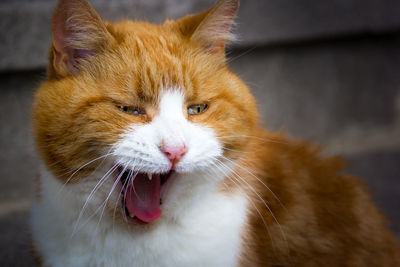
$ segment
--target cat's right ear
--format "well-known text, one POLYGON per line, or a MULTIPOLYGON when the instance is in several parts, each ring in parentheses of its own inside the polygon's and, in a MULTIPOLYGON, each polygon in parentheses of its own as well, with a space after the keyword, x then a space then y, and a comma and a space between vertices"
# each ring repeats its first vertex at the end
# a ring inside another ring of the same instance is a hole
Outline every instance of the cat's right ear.
POLYGON ((53 17, 52 26, 52 45, 50 57, 50 72, 59 76, 63 77, 79 73, 81 62, 91 56, 93 56, 105 50, 110 43, 113 37, 107 30, 101 18, 86 0, 60 0, 57 6, 53 17))
POLYGON ((225 57, 225 48, 227 41, 235 39, 231 33, 231 29, 239 7, 239 0, 219 0, 213 7, 206 11, 199 14, 189 15, 177 21, 181 32, 186 36, 190 36, 191 40, 201 45, 210 53, 220 56, 225 57))

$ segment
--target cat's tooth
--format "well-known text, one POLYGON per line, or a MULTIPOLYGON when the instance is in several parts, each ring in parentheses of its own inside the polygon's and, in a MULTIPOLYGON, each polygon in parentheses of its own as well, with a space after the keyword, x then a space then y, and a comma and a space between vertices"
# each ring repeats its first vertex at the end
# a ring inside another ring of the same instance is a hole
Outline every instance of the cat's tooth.
POLYGON ((129 212, 129 217, 134 218, 136 216, 134 214, 130 213, 129 212))
POLYGON ((152 174, 151 173, 147 173, 148 178, 151 182, 152 178, 152 174))

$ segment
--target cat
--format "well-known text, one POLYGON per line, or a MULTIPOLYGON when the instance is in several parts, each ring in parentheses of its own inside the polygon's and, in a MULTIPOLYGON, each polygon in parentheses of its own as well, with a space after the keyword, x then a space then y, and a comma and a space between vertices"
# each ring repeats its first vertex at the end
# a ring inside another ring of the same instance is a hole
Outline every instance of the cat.
POLYGON ((386 226, 386 220, 373 204, 367 191, 358 179, 343 173, 344 164, 340 158, 323 156, 320 149, 306 142, 288 139, 284 134, 267 132, 259 123, 255 100, 246 85, 228 69, 225 53, 226 43, 234 39, 231 28, 239 6, 238 0, 220 0, 209 10, 158 25, 127 20, 113 23, 103 21, 86 0, 59 0, 52 22, 52 37, 47 78, 36 93, 33 110, 34 133, 37 147, 43 162, 37 182, 37 193, 31 211, 32 241, 39 263, 44 266, 309 266, 400 266, 399 244, 386 226))

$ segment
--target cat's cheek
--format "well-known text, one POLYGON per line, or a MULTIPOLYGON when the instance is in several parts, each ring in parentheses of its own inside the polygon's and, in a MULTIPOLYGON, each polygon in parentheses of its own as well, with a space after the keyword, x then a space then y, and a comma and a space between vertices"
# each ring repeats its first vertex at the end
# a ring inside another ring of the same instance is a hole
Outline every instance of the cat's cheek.
POLYGON ((167 172, 171 169, 171 165, 167 158, 160 149, 160 144, 165 140, 170 140, 178 136, 185 144, 187 148, 187 152, 173 169, 179 173, 188 173, 199 170, 207 171, 222 154, 222 148, 221 144, 216 137, 213 129, 204 126, 196 125, 186 122, 182 125, 175 127, 175 131, 172 135, 170 130, 166 129, 165 125, 156 122, 145 125, 133 125, 120 137, 120 141, 114 145, 115 149, 114 154, 118 163, 134 170, 153 173, 167 172))
POLYGON ((186 132, 188 147, 188 151, 182 159, 176 166, 176 171, 183 173, 189 173, 195 171, 209 171, 209 169, 214 167, 215 163, 222 155, 222 148, 221 144, 216 137, 214 130, 208 127, 192 124, 194 123, 189 123, 187 129, 187 134, 186 132))
POLYGON ((152 124, 139 125, 133 124, 121 135, 119 141, 114 146, 115 148, 113 153, 117 163, 131 170, 152 173, 164 173, 170 171, 170 163, 166 157, 160 152, 159 146, 160 140, 156 130, 152 124))

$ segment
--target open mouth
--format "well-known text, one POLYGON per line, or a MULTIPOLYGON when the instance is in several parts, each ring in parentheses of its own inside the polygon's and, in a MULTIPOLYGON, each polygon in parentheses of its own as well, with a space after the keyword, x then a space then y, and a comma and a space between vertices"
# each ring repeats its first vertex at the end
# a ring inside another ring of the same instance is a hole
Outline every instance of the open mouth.
POLYGON ((120 182, 122 186, 121 194, 122 208, 122 214, 127 222, 138 225, 142 225, 150 223, 158 219, 162 213, 160 206, 162 205, 162 199, 168 187, 173 171, 164 174, 154 173, 143 173, 130 170, 123 167, 119 167, 119 172, 120 182))

